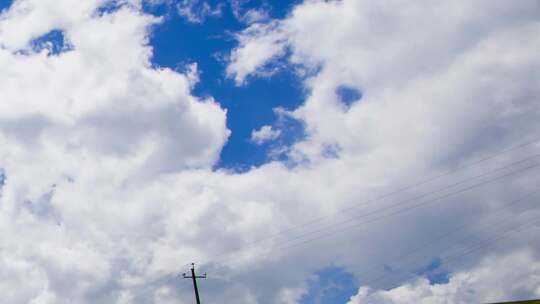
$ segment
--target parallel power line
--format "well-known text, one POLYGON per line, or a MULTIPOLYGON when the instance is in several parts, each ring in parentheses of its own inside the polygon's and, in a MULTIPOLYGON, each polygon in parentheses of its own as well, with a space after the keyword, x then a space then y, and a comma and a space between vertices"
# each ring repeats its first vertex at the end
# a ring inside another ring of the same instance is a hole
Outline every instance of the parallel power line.
MULTIPOLYGON (((467 247, 463 248, 462 252, 452 255, 447 256, 440 260, 440 265, 447 265, 451 263, 458 262, 460 258, 493 245, 502 240, 509 237, 514 233, 521 231, 535 224, 540 224, 540 217, 536 216, 530 220, 526 221, 515 227, 510 228, 494 237, 489 238, 467 247)), ((473 225, 473 223, 468 222, 425 242, 424 244, 392 258, 393 261, 398 261, 421 251, 439 241, 450 236, 455 233, 473 225)), ((533 196, 539 193, 540 189, 537 189, 522 196, 517 199, 503 205, 491 212, 488 216, 492 216, 520 203, 533 196)), ((362 285, 367 286, 382 281, 388 277, 397 275, 394 273, 390 274, 386 273, 382 273, 381 275, 365 281, 362 285)), ((194 281, 194 287, 197 303, 201 303, 198 294, 198 289, 194 278, 206 278, 206 273, 202 276, 196 276, 194 272, 194 267, 192 267, 192 275, 188 277, 185 273, 183 278, 192 278, 194 281)), ((400 281, 400 285, 411 277, 418 276, 418 273, 414 271, 407 271, 404 275, 404 279, 400 281)), ((535 205, 520 211, 522 213, 537 206, 535 205)))
MULTIPOLYGON (((355 222, 360 219, 365 218, 371 215, 375 215, 393 209, 391 208, 400 207, 410 202, 415 202, 429 196, 455 187, 488 175, 514 166, 536 158, 540 157, 540 153, 533 156, 489 171, 443 187, 423 194, 419 196, 392 204, 360 215, 352 217, 343 221, 306 233, 296 237, 292 241, 324 231, 328 229, 340 228, 344 225, 350 223, 355 222)), ((423 206, 453 195, 458 194, 501 179, 514 174, 533 168, 538 167, 540 164, 536 164, 517 170, 474 184, 471 186, 433 198, 428 201, 419 203, 408 207, 423 206)), ((408 209, 398 211, 390 215, 406 212, 414 208, 406 208, 408 209)), ((387 214, 380 219, 388 217, 387 214)))
MULTIPOLYGON (((388 259, 392 261, 402 261, 407 258, 413 256, 429 247, 430 247, 451 236, 468 228, 475 226, 478 222, 467 222, 454 228, 436 236, 418 246, 416 246, 407 251, 403 252, 388 259)), ((540 189, 537 189, 522 196, 517 199, 505 204, 491 212, 486 216, 490 217, 494 216, 514 206, 523 202, 539 193, 540 189)), ((368 278, 371 274, 375 275, 380 271, 376 270, 385 266, 383 265, 376 265, 370 268, 375 271, 368 272, 368 278)), ((520 211, 520 214, 538 207, 537 205, 532 205, 520 211)), ((508 218, 496 222, 495 225, 499 225, 504 222, 515 220, 514 218, 508 218)), ((372 283, 381 279, 376 278, 367 281, 372 283)), ((487 224, 494 226, 494 224, 489 222, 487 224)))
MULTIPOLYGON (((522 143, 463 165, 457 167, 440 174, 429 177, 414 184, 398 189, 362 203, 357 203, 345 208, 336 211, 329 215, 318 217, 298 225, 291 226, 276 233, 243 246, 223 253, 232 253, 244 250, 262 242, 273 239, 292 231, 297 230, 322 221, 326 219, 342 213, 346 213, 359 207, 374 203, 392 196, 434 181, 466 169, 474 167, 480 164, 516 150, 525 148, 539 142, 540 138, 522 143)), ((434 199, 439 200, 463 192, 500 179, 538 166, 539 165, 533 165, 495 178, 442 196, 434 199)), ((177 275, 172 274, 158 278, 146 285, 144 289, 149 288, 153 285, 158 284, 158 285, 165 284, 175 279, 177 275)), ((534 155, 532 156, 499 168, 490 171, 490 174, 537 157, 540 155, 534 155)), ((290 247, 284 247, 281 249, 292 248, 327 236, 325 235, 313 239, 305 240, 290 247)), ((456 186, 456 184, 462 184, 467 181, 465 180, 459 182, 432 192, 428 194, 433 194, 439 191, 456 186)), ((399 211, 374 219, 377 220, 408 211, 406 210, 397 210, 399 211)), ((409 206, 411 209, 430 203, 425 202, 418 205, 409 206)), ((468 179, 469 181, 476 178, 489 174, 485 173, 468 179)), ((212 260, 211 263, 216 263, 221 260, 212 260)), ((421 197, 429 196, 427 194, 422 194, 421 197)), ((367 224, 368 222, 359 224, 367 224)))
MULTIPOLYGON (((285 247, 280 247, 280 249, 290 249, 301 245, 307 243, 334 235, 337 233, 347 229, 356 228, 388 218, 397 215, 405 213, 418 208, 440 202, 444 202, 443 199, 466 192, 473 189, 501 180, 505 178, 540 166, 540 164, 534 164, 496 177, 476 183, 470 186, 432 198, 426 201, 422 201, 411 205, 404 206, 404 208, 398 209, 387 214, 384 214, 378 217, 372 218, 367 221, 363 221, 349 226, 341 227, 341 223, 336 224, 332 228, 338 227, 337 229, 328 233, 319 235, 313 238, 289 245, 285 247)), ((389 207, 401 207, 401 204, 397 203, 389 207)), ((386 211, 391 208, 380 209, 379 211, 386 211)), ((325 231, 327 229, 317 230, 317 233, 325 231)), ((347 220, 346 223, 352 222, 351 220, 347 220)))
MULTIPOLYGON (((509 237, 513 234, 524 230, 525 229, 538 226, 540 223, 540 216, 537 216, 529 220, 509 229, 508 229, 494 237, 488 238, 484 240, 466 248, 460 253, 448 256, 440 260, 440 265, 447 265, 451 263, 459 261, 459 259, 463 257, 473 253, 490 247, 494 245, 498 242, 509 237)), ((405 276, 401 281, 400 286, 405 281, 410 278, 418 275, 419 274, 413 271, 408 271, 405 276)), ((374 279, 369 281, 368 284, 372 284, 380 281, 390 276, 388 274, 384 274, 374 279)))
MULTIPOLYGON (((509 237, 517 232, 522 231, 531 227, 535 227, 540 224, 540 216, 535 216, 535 217, 509 228, 494 236, 487 238, 469 246, 467 246, 457 253, 448 255, 442 258, 439 265, 448 265, 452 263, 459 263, 459 259, 475 252, 480 251, 494 245, 504 239, 509 237)), ((395 257, 391 260, 398 261, 417 252, 421 251, 432 244, 472 225, 470 222, 459 226, 429 241, 421 246, 416 247, 402 255, 395 257)), ((536 195, 540 192, 540 188, 535 190, 524 195, 515 200, 513 200, 496 209, 488 215, 492 216, 524 201, 536 195)), ((363 286, 372 286, 374 283, 382 281, 391 276, 395 276, 395 273, 382 273, 381 275, 364 281, 363 286)), ((401 267, 405 273, 401 274, 403 278, 397 286, 401 285, 412 277, 418 276, 418 272, 404 270, 412 267, 401 267)), ((521 211, 521 213, 537 206, 535 205, 521 211)))
MULTIPOLYGON (((416 209, 420 207, 439 202, 446 198, 501 180, 505 178, 540 166, 540 164, 536 163, 495 177, 478 182, 467 187, 461 188, 451 192, 440 195, 425 201, 417 202, 416 201, 429 195, 426 194, 423 194, 410 200, 402 201, 393 204, 334 224, 301 235, 294 238, 272 244, 275 246, 274 250, 284 250, 293 248, 334 235, 347 229, 356 228, 416 209), (365 221, 354 223, 353 222, 372 215, 379 215, 378 217, 370 218, 365 221), (416 203, 403 206, 403 203, 414 202, 416 203), (306 236, 311 236, 316 235, 311 238, 305 239, 306 236), (343 225, 352 223, 352 225, 345 226, 343 225), (333 229, 333 231, 328 230, 333 229)), ((254 247, 253 242, 245 247, 238 248, 231 253, 237 253, 237 255, 228 257, 226 256, 210 261, 216 263, 230 262, 238 257, 236 256, 243 251, 254 247)), ((428 193, 430 195, 435 194, 472 180, 488 175, 487 172, 479 175, 471 177, 448 186, 443 187, 428 193)), ((540 154, 538 154, 489 171, 488 173, 498 172, 500 171, 536 158, 540 156, 540 154)))
MULTIPOLYGON (((539 142, 540 138, 536 138, 532 140, 527 141, 476 160, 470 163, 456 167, 443 173, 429 177, 414 184, 398 189, 362 203, 357 203, 336 211, 331 214, 315 218, 306 222, 286 228, 268 236, 241 246, 234 249, 221 252, 217 256, 227 255, 246 250, 246 249, 254 247, 261 243, 275 239, 290 232, 301 229, 320 222, 326 219, 334 217, 339 214, 345 214, 362 206, 365 206, 382 200, 395 195, 431 182, 469 168, 471 168, 500 156, 516 150, 525 148, 539 142)), ((507 166, 501 167, 491 171, 491 173, 502 170, 510 166, 525 162, 530 159, 537 158, 540 154, 537 154, 525 159, 512 163, 507 166)), ((416 200, 423 197, 466 182, 466 180, 457 183, 435 191, 416 197, 411 200, 416 200)), ((488 173, 470 178, 471 179, 475 179, 487 174, 488 173)))

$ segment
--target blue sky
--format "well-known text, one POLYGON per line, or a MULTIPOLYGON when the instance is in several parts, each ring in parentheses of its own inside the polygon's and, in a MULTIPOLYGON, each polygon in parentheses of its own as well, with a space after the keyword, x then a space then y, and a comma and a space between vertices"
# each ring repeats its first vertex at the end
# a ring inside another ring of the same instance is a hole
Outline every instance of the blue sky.
MULTIPOLYGON (((153 49, 152 64, 157 67, 166 67, 183 72, 188 64, 197 63, 200 80, 193 89, 192 94, 201 98, 212 97, 227 111, 227 126, 232 132, 221 153, 220 158, 215 167, 246 171, 252 166, 258 166, 269 161, 269 151, 275 145, 281 146, 290 145, 303 137, 302 125, 296 121, 280 120, 274 109, 280 107, 291 111, 303 103, 308 93, 303 84, 303 80, 287 62, 286 58, 276 63, 282 66, 277 73, 269 77, 248 77, 248 81, 242 85, 238 85, 224 72, 228 63, 225 57, 237 44, 232 34, 244 29, 248 26, 234 15, 229 4, 223 5, 221 16, 208 16, 200 23, 189 22, 185 17, 178 14, 173 3, 169 2, 161 4, 144 4, 144 10, 148 13, 162 17, 163 21, 152 29, 149 43, 153 49), (266 125, 278 125, 285 131, 277 143, 258 145, 250 141, 252 131, 266 125)), ((341 268, 330 266, 315 273, 308 283, 307 293, 302 296, 299 303, 304 304, 319 304, 344 303, 357 292, 358 283, 355 277, 341 268)), ((249 1, 243 4, 244 9, 255 9, 263 7, 271 19, 280 19, 285 17, 299 0, 270 2, 264 1, 249 1)), ((66 51, 62 31, 54 30, 32 41, 34 49, 50 48, 53 55, 66 51)), ((346 110, 363 97, 362 93, 356 88, 341 84, 334 91, 346 110)), ((447 282, 448 273, 435 273, 439 266, 438 260, 434 260, 431 264, 418 270, 418 274, 427 276, 433 284, 447 282)), ((331 157, 337 157, 338 151, 329 146, 327 153, 331 157)), ((0 0, 0 10, 9 7, 11 1, 0 0)), ((221 1, 209 1, 210 6, 219 6, 221 1)), ((0 170, 0 187, 4 181, 4 173, 0 170)), ((116 8, 104 7, 102 11, 106 13, 116 8)))
MULTIPOLYGON (((193 95, 203 98, 211 96, 227 111, 227 126, 232 133, 222 151, 216 167, 244 171, 253 166, 258 166, 269 161, 269 151, 274 145, 281 146, 290 145, 303 137, 303 126, 297 121, 279 118, 274 109, 279 107, 291 111, 303 103, 307 93, 302 80, 291 66, 287 67, 285 59, 278 63, 285 66, 271 77, 250 77, 244 85, 236 85, 233 79, 228 78, 225 73, 227 62, 223 57, 237 44, 231 34, 245 28, 246 24, 238 20, 233 14, 231 9, 226 5, 220 17, 209 17, 202 23, 191 23, 177 13, 174 7, 169 4, 145 5, 146 12, 164 18, 163 22, 153 28, 150 41, 153 51, 152 64, 158 67, 165 67, 180 71, 184 70, 187 64, 197 63, 200 80, 193 89, 193 95), (250 141, 252 131, 266 125, 277 125, 284 131, 277 143, 265 143, 258 145, 250 141)), ((308 292, 299 301, 303 304, 320 304, 345 303, 357 291, 356 282, 352 275, 337 267, 328 267, 314 274, 314 279, 310 280, 308 292)), ((52 56, 65 50, 63 33, 57 29, 33 40, 33 49, 50 48, 52 56)), ((264 7, 271 18, 284 18, 296 1, 283 1, 271 2, 249 1, 243 7, 247 9, 264 7)), ((346 107, 361 98, 361 94, 353 88, 342 86, 336 92, 346 107)), ((9 7, 10 1, 0 0, 0 9, 9 7)), ((4 174, 0 170, 0 185, 4 184, 4 174)), ((101 12, 107 12, 116 8, 105 6, 101 12)), ((215 6, 220 2, 208 2, 215 6)))
POLYGON ((9 7, 12 1, 10 0, 0 0, 0 10, 2 10, 9 7))
MULTIPOLYGON (((504 241, 500 248, 448 264, 447 253, 458 253, 497 233, 492 212, 537 187, 538 135, 540 110, 538 77, 531 77, 540 66, 538 48, 540 3, 530 0, 517 3, 491 0, 438 2, 377 2, 365 0, 310 1, 228 0, 20 0, 8 10, 12 1, 0 0, 0 248, 10 248, 0 252, 0 288, 7 303, 88 304, 178 303, 191 296, 191 286, 171 279, 191 262, 209 275, 202 290, 209 303, 230 302, 272 304, 380 303, 422 302, 496 302, 487 291, 495 286, 507 298, 533 295, 538 284, 540 242, 534 230, 504 241), (421 248, 443 232, 454 232, 468 242, 437 242, 409 263, 395 259, 406 248, 421 248), (527 283, 515 286, 516 276, 531 278, 527 283), (195 84, 191 68, 196 64, 199 79, 195 84), (389 276, 379 282, 368 281, 380 274, 389 276), (470 222, 467 231, 454 228, 470 222)), ((499 214, 515 223, 539 213, 507 209, 499 214)))
MULTIPOLYGON (((237 45, 231 34, 247 26, 237 20, 230 9, 224 9, 222 16, 207 18, 202 24, 187 22, 185 18, 173 12, 166 5, 147 7, 148 12, 160 16, 165 16, 165 21, 153 30, 150 43, 154 49, 153 64, 158 66, 181 70, 187 63, 196 62, 200 73, 200 80, 194 88, 193 95, 201 97, 213 96, 227 111, 227 126, 233 132, 223 149, 217 167, 243 171, 252 166, 257 166, 269 161, 268 153, 272 146, 268 144, 257 145, 250 141, 251 131, 266 125, 278 124, 278 117, 273 109, 279 107, 291 110, 302 104, 306 96, 306 92, 298 75, 289 67, 282 69, 270 78, 251 78, 242 86, 235 85, 234 80, 226 77, 225 70, 227 62, 218 56, 225 54, 237 45)), ((309 281, 309 291, 299 300, 301 304, 321 304, 346 303, 357 290, 356 282, 353 276, 342 269, 335 267, 330 267, 317 272, 314 279, 309 281)), ((279 145, 291 144, 302 137, 302 129, 298 122, 291 121, 287 122, 279 121, 287 131, 279 141, 279 145)), ((277 1, 266 5, 272 18, 283 18, 296 1, 277 1)), ((345 105, 349 105, 362 97, 357 90, 343 86, 338 93, 345 105)), ((257 8, 261 4, 251 0, 245 8, 257 8)), ((282 64, 287 65, 283 59, 282 64)))
MULTIPOLYGON (((220 17, 209 17, 202 23, 191 23, 164 4, 155 6, 147 6, 146 9, 152 14, 165 17, 164 22, 153 30, 150 43, 154 49, 153 63, 158 66, 181 70, 186 64, 196 62, 200 73, 200 80, 193 91, 194 96, 204 97, 211 96, 223 107, 227 109, 227 126, 233 132, 222 151, 217 167, 230 168, 241 171, 253 166, 261 165, 268 160, 268 144, 258 145, 250 142, 251 131, 266 125, 273 125, 278 118, 272 109, 282 107, 289 110, 297 107, 303 103, 306 92, 294 69, 284 68, 271 78, 251 78, 245 85, 237 86, 232 79, 226 77, 225 70, 227 63, 222 57, 237 44, 231 34, 240 30, 247 26, 235 18, 230 7, 226 4, 220 17)), ((280 18, 286 15, 296 1, 278 1, 265 5, 272 18, 280 18)), ((299 137, 301 129, 292 127, 280 144, 285 143, 289 144, 299 137)), ((245 9, 261 7, 260 1, 251 1, 246 4, 245 9)), ((215 5, 220 2, 209 2, 215 5)))
MULTIPOLYGON (((232 35, 248 26, 235 17, 229 4, 223 6, 221 15, 207 18, 201 23, 189 22, 177 13, 173 2, 158 4, 143 4, 146 12, 163 18, 163 22, 153 28, 149 43, 153 48, 152 64, 158 67, 166 67, 183 72, 187 64, 197 63, 200 80, 192 91, 193 95, 203 98, 211 96, 227 111, 227 127, 233 132, 223 149, 216 167, 244 171, 253 166, 258 166, 269 161, 268 151, 273 146, 270 142, 257 145, 250 141, 252 131, 266 125, 274 125, 278 118, 273 109, 279 107, 289 110, 295 109, 303 103, 307 93, 300 79, 293 69, 287 67, 279 70, 273 77, 265 78, 252 77, 242 86, 235 85, 234 81, 226 76, 225 69, 227 63, 224 57, 237 44, 232 35)), ((246 10, 264 7, 270 18, 283 18, 299 0, 271 2, 259 1, 248 1, 241 7, 246 10)), ((281 127, 287 130, 275 145, 289 145, 302 138, 303 132, 301 125, 293 121, 285 122, 280 120, 281 127)), ((61 51, 64 46, 62 32, 55 30, 33 41, 34 47, 38 50, 46 46, 45 42, 51 42, 53 54, 61 51)), ((355 93, 345 87, 343 93, 347 102, 356 97, 355 93)), ((0 10, 9 7, 12 1, 8 0, 0 0, 0 10)), ((220 1, 209 1, 212 6, 219 5, 220 1)), ((114 7, 106 6, 103 11, 114 10, 114 7)), ((286 65, 283 59, 280 64, 286 65)))
POLYGON ((301 298, 299 302, 301 304, 321 304, 342 303, 346 303, 352 295, 356 293, 358 284, 353 276, 342 269, 338 267, 328 267, 316 273, 313 279, 308 282, 308 293, 301 298))

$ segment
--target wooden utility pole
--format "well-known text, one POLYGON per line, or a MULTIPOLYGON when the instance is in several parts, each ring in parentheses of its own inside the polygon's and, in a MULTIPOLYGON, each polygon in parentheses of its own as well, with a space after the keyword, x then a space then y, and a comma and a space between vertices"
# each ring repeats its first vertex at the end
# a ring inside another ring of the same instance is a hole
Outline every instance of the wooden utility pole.
POLYGON ((206 278, 206 272, 204 275, 200 276, 196 276, 195 272, 195 268, 194 263, 192 263, 191 272, 191 276, 189 276, 184 273, 183 276, 185 278, 191 278, 193 282, 194 290, 196 299, 196 303, 199 304, 201 303, 196 280, 198 278, 202 279, 206 278))

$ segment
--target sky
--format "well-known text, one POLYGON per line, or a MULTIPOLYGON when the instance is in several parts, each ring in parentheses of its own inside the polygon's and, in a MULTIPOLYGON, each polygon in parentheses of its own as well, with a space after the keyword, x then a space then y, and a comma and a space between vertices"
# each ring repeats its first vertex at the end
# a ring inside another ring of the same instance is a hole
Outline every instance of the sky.
MULTIPOLYGON (((147 13, 165 16, 165 20, 152 32, 150 43, 154 49, 152 63, 157 66, 177 69, 189 63, 196 63, 200 72, 200 79, 191 92, 194 96, 203 97, 210 96, 219 101, 220 105, 228 110, 227 128, 232 131, 215 167, 244 171, 252 166, 259 166, 268 160, 268 144, 254 144, 251 140, 251 132, 264 126, 274 124, 278 118, 273 109, 280 107, 291 110, 299 106, 305 98, 305 92, 301 80, 293 71, 284 69, 273 77, 253 79, 250 83, 242 86, 236 86, 233 79, 225 75, 226 59, 226 52, 235 46, 234 33, 245 28, 246 23, 235 16, 231 4, 224 4, 219 1, 209 2, 187 1, 185 5, 193 10, 193 14, 201 14, 200 7, 207 3, 210 7, 219 8, 219 16, 205 16, 204 13, 194 21, 176 12, 170 3, 147 4, 144 8, 147 13), (184 37, 181 39, 175 39, 171 37, 184 37)), ((245 14, 250 10, 254 11, 264 10, 266 18, 277 18, 284 17, 295 2, 282 1, 272 5, 253 1, 244 3, 238 2, 239 10, 236 14, 245 14)), ((284 145, 291 144, 302 135, 297 126, 282 137, 279 144, 284 145)))
POLYGON ((436 2, 415 1, 313 0, 278 1, 256 0, 0 0, 0 292, 5 303, 47 304, 52 303, 194 303, 192 284, 181 276, 195 262, 197 273, 208 273, 199 283, 203 303, 300 304, 473 303, 540 298, 540 56, 540 3, 535 0, 512 1, 492 0, 436 2))

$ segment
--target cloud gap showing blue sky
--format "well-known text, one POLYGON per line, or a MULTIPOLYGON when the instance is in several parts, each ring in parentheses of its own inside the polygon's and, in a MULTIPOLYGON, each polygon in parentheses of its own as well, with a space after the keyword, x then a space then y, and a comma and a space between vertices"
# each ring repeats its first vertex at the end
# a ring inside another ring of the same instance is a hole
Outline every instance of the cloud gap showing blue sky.
MULTIPOLYGON (((166 4, 147 6, 148 11, 160 16, 165 16, 165 20, 152 31, 150 44, 154 47, 152 61, 154 65, 178 69, 189 63, 196 62, 200 80, 193 89, 193 94, 203 97, 211 96, 228 110, 228 126, 232 133, 221 154, 217 167, 245 170, 253 166, 258 166, 268 161, 268 148, 254 145, 250 141, 251 131, 265 125, 270 125, 279 121, 274 110, 279 107, 292 111, 304 102, 306 93, 299 76, 293 69, 282 69, 270 78, 252 78, 246 85, 236 86, 233 80, 226 77, 224 70, 227 64, 224 50, 229 50, 236 45, 231 33, 242 29, 245 25, 235 17, 230 9, 224 9, 221 16, 205 20, 204 25, 187 22, 183 17, 170 11, 170 6, 166 4)), ((285 137, 281 142, 290 146, 297 139, 301 138, 302 131, 297 127, 297 123, 291 122, 285 137)), ((271 5, 270 14, 277 17, 284 16, 293 3, 281 2, 271 5)), ((257 3, 247 2, 245 9, 256 8, 257 3)), ((282 120, 280 124, 287 124, 282 120)))
POLYGON ((48 55, 57 55, 63 52, 70 50, 69 42, 65 40, 64 33, 60 30, 53 30, 42 36, 32 40, 31 44, 32 44, 33 51, 39 52, 43 50, 47 51, 48 55))
POLYGON ((6 9, 11 5, 12 1, 13 0, 0 0, 0 11, 2 11, 6 9))
POLYGON ((308 282, 308 290, 306 295, 303 295, 299 302, 301 304, 319 304, 346 303, 357 291, 357 282, 353 275, 338 267, 332 266, 319 271, 315 274, 313 279, 308 282))
POLYGON ((540 5, 536 0, 427 2, 348 0, 331 1, 203 0, 0 0, 0 263, 0 291, 6 303, 181 304, 192 298, 191 286, 175 276, 195 261, 197 270, 210 276, 200 284, 204 303, 302 304, 315 303, 473 303, 540 297, 540 245, 538 196, 530 195, 539 179, 540 123, 540 57, 540 5), (499 235, 507 235, 485 251, 461 254, 499 235), (526 210, 513 203, 519 198, 530 207, 526 210), (414 252, 405 259, 394 258, 405 252, 414 252), (508 233, 526 223, 530 224, 513 234, 508 233), (379 275, 388 275, 388 280, 374 281, 379 275), (455 263, 446 263, 451 256, 459 256, 455 263), (451 238, 439 239, 451 231, 451 238))

